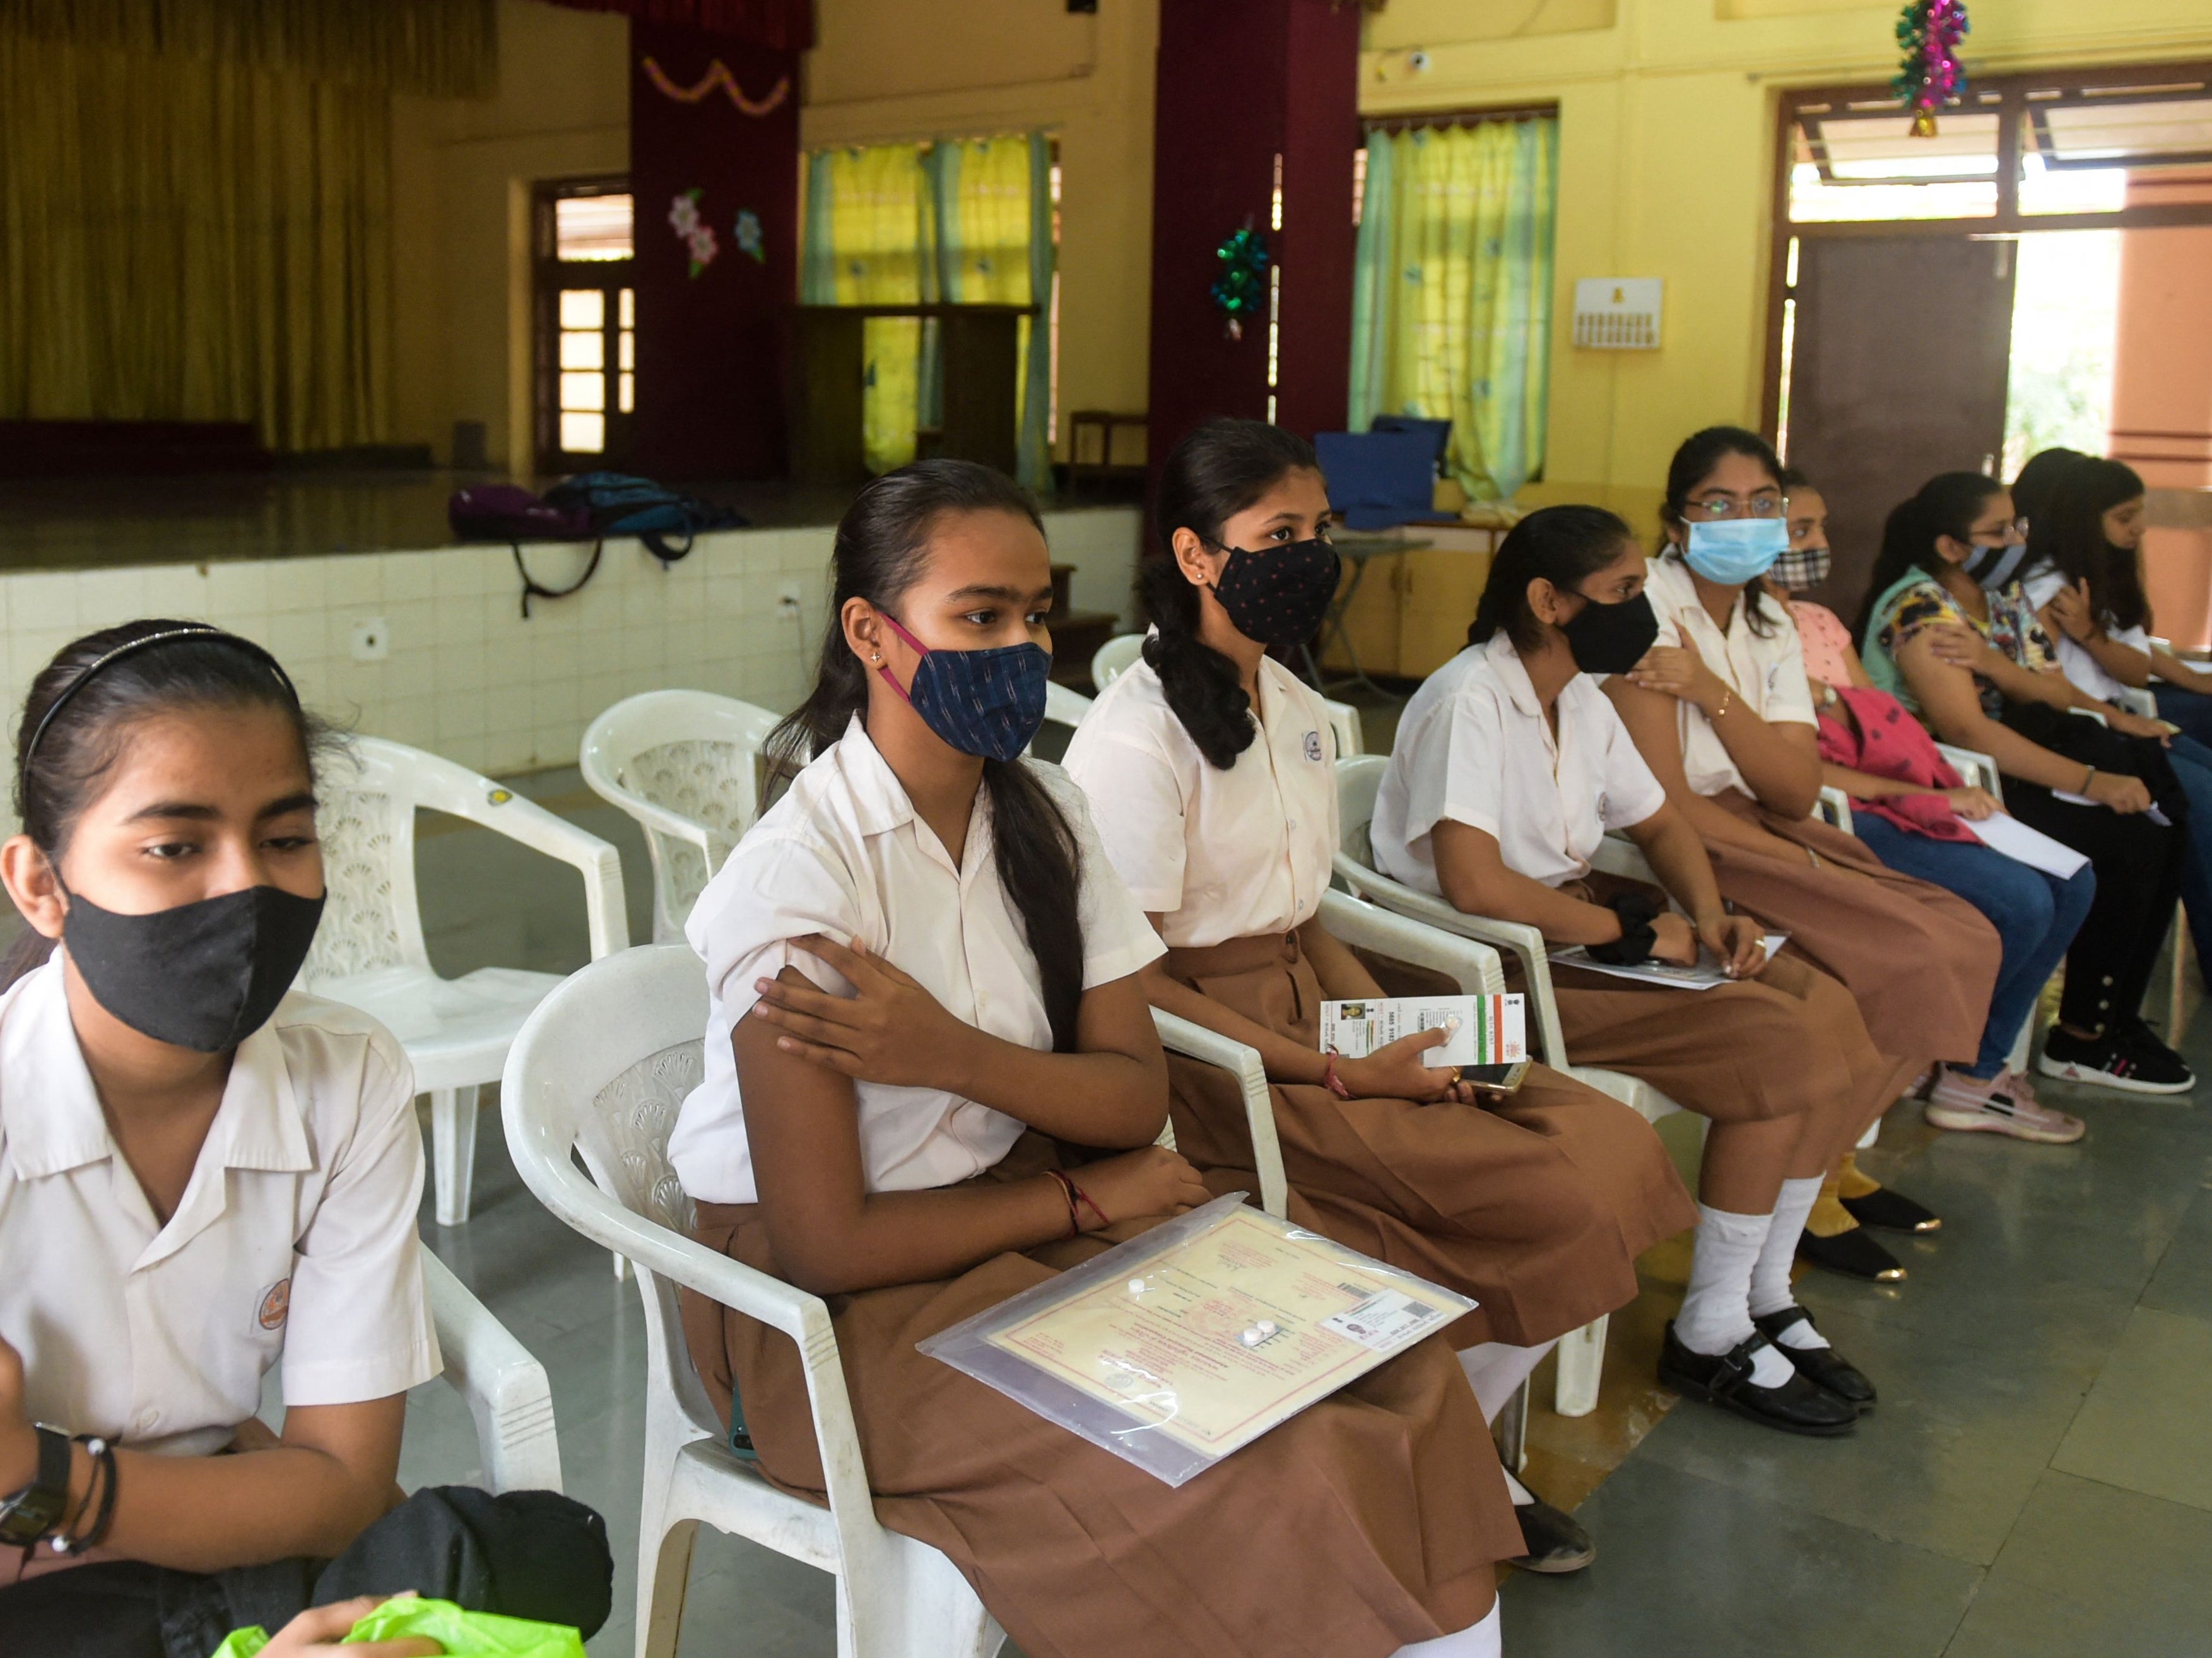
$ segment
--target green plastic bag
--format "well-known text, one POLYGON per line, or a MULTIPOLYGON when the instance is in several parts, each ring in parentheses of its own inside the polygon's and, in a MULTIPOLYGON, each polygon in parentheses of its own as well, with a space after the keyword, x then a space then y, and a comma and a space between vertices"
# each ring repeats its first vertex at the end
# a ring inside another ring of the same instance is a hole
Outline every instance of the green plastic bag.
MULTIPOLYGON (((451 1602, 407 1597, 389 1600, 357 1623, 345 1638, 345 1644, 421 1637, 440 1642, 449 1658, 586 1658, 581 1639, 575 1629, 465 1610, 451 1602)), ((257 1626, 233 1632, 210 1658, 256 1658, 270 1637, 257 1626)))

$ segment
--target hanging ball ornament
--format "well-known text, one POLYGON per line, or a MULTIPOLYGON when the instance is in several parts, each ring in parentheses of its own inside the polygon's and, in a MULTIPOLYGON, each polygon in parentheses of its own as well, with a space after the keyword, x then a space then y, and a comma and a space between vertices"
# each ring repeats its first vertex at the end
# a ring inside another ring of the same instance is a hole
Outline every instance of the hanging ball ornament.
POLYGON ((1936 111, 1963 95, 1966 82, 1964 67, 1957 53, 1959 42, 1970 28, 1965 0, 1912 0, 1904 7, 1894 30, 1904 59, 1891 87, 1903 104, 1913 112, 1911 136, 1932 138, 1937 132, 1936 111))
POLYGON ((1267 291, 1269 256, 1266 235, 1248 224, 1221 242, 1216 251, 1219 270, 1210 289, 1211 298, 1225 319, 1224 332, 1231 340, 1242 340, 1243 320, 1264 307, 1267 291))

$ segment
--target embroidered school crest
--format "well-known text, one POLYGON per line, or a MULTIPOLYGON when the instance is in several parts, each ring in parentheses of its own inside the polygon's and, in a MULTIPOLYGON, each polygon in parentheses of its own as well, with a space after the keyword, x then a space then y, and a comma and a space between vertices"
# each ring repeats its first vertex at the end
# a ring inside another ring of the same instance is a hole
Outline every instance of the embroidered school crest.
POLYGON ((1317 730, 1310 730, 1304 735, 1304 750, 1306 757, 1310 762, 1319 762, 1322 758, 1322 749, 1320 735, 1317 730))
POLYGON ((282 1327, 288 1319, 290 1283, 289 1277, 269 1286, 260 1300, 256 1321, 262 1330, 273 1332, 282 1327))

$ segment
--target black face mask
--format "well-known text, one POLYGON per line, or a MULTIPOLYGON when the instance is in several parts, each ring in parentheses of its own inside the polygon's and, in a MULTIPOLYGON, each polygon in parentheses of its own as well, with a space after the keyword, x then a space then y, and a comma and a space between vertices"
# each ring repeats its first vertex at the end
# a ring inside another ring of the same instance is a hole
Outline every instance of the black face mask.
POLYGON ((1651 648, 1659 634, 1659 623, 1648 596, 1640 592, 1634 598, 1614 604, 1589 600, 1571 620, 1559 625, 1577 669, 1588 674, 1626 673, 1651 648))
POLYGON ((232 1048, 267 1022, 307 957, 323 910, 325 897, 303 898, 270 886, 258 886, 158 911, 132 915, 106 911, 71 893, 63 936, 70 959, 101 1008, 131 1028, 158 1041, 208 1054, 232 1048))
POLYGON ((1316 539, 1283 544, 1263 553, 1231 548, 1213 590, 1233 627, 1246 638, 1271 646, 1305 641, 1318 629, 1335 594, 1340 573, 1340 557, 1328 543, 1316 539))

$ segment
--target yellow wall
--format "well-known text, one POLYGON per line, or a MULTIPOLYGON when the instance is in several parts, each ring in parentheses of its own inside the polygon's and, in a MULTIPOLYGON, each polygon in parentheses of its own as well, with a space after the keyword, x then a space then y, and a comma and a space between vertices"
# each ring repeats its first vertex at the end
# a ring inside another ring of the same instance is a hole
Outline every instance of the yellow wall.
MULTIPOLYGON (((1763 375, 1773 136, 1780 88, 1887 80, 1894 69, 1894 4, 1850 5, 1820 0, 1394 0, 1367 21, 1361 72, 1363 112, 1377 114, 1554 100, 1560 106, 1557 288, 1547 479, 1522 491, 1522 501, 1599 500, 1650 525, 1672 448, 1693 428, 1717 421, 1756 424, 1763 375), (1577 276, 1661 276, 1666 282, 1662 349, 1650 354, 1578 350, 1570 343, 1572 285, 1577 276)), ((1976 7, 1965 53, 1971 73, 2212 56, 2212 11, 2199 0, 2007 0, 1976 7)))
POLYGON ((453 422, 467 418, 486 422, 490 458, 526 476, 531 471, 528 216, 530 185, 539 179, 626 170, 629 143, 627 21, 618 15, 576 11, 531 0, 501 0, 499 93, 485 100, 395 100, 392 197, 394 218, 395 438, 430 444, 441 462, 449 459, 453 422))
MULTIPOLYGON (((1157 0, 1109 0, 1096 15, 1071 15, 1054 0, 819 0, 817 46, 807 58, 801 142, 808 148, 1047 128, 1059 141, 1063 179, 1060 398, 1064 455, 1066 410, 1091 408, 1137 411, 1146 406, 1157 0)), ((1233 118, 1234 96, 1224 101, 1224 118, 1233 118)))

